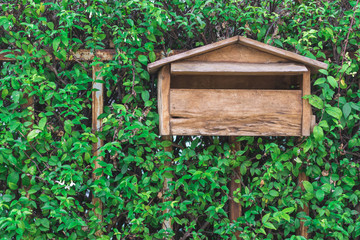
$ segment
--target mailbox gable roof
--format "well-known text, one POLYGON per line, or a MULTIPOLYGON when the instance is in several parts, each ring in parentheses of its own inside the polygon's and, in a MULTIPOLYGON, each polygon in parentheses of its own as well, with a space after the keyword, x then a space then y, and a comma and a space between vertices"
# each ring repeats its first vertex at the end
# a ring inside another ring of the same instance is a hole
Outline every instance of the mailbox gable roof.
POLYGON ((294 62, 301 63, 308 67, 314 72, 318 71, 320 69, 327 69, 328 65, 325 63, 305 57, 301 55, 288 51, 272 46, 263 43, 258 41, 243 37, 239 36, 235 36, 221 41, 210 44, 197 48, 175 55, 161 59, 148 65, 148 71, 151 73, 155 73, 161 67, 170 63, 186 59, 193 57, 219 49, 234 44, 238 44, 258 50, 285 59, 289 60, 294 62))

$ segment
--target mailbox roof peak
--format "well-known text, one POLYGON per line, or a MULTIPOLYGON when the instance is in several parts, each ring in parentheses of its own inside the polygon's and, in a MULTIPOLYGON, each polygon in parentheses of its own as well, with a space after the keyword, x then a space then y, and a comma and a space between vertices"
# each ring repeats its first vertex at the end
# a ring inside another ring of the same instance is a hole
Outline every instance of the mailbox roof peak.
POLYGON ((148 67, 148 71, 151 73, 155 73, 161 67, 170 63, 182 60, 219 49, 233 44, 238 44, 246 46, 264 52, 286 59, 295 62, 301 63, 309 67, 312 72, 316 72, 320 69, 327 69, 328 65, 327 64, 304 56, 288 51, 254 40, 247 38, 239 36, 235 36, 221 41, 206 45, 201 47, 195 48, 185 52, 168 57, 159 60, 149 64, 148 67))

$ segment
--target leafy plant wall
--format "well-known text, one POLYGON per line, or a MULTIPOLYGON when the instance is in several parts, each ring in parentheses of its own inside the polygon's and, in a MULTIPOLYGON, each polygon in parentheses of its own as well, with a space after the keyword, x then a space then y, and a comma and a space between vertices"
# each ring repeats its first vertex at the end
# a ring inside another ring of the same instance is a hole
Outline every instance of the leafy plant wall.
POLYGON ((16 61, 1 62, 0 74, 0 237, 6 239, 235 239, 234 232, 238 231, 243 239, 302 239, 295 233, 300 223, 299 218, 304 218, 311 239, 357 239, 360 234, 359 205, 360 190, 359 179, 360 160, 359 115, 360 10, 359 1, 227 0, 222 1, 208 0, 62 0, 0 0, 0 49, 15 50, 1 52, 16 61), (156 60, 155 48, 165 56, 175 49, 190 49, 236 35, 241 35, 315 59, 329 63, 329 69, 312 76, 312 94, 309 99, 318 123, 310 137, 240 137, 241 151, 233 152, 226 137, 174 137, 173 143, 159 139, 156 87, 157 79, 146 71, 147 64, 156 60), (98 63, 101 67, 105 86, 103 127, 96 132, 91 126, 91 93, 92 85, 91 68, 98 63), (236 222, 229 221, 229 183, 235 167, 240 167, 242 178, 241 192, 237 191, 234 200, 242 204, 243 214, 236 222), (98 60, 90 62, 74 59, 73 53, 80 49, 105 49, 116 48, 114 59, 105 63, 98 60), (98 163, 103 167, 95 171, 100 178, 94 182, 92 176, 95 157, 92 153, 92 145, 98 137, 104 140, 105 145, 100 149, 104 158, 98 163), (300 171, 304 171, 309 178, 302 191, 297 180, 300 171), (162 230, 163 220, 172 218, 173 230, 162 230), (298 210, 307 203, 310 209, 310 217, 298 210), (164 178, 173 178, 167 191, 163 191, 164 178), (102 210, 91 201, 93 197, 99 198, 103 204, 102 210), (27 98, 34 96, 34 107, 26 107, 27 98), (172 144, 174 150, 170 153, 163 150, 172 144))

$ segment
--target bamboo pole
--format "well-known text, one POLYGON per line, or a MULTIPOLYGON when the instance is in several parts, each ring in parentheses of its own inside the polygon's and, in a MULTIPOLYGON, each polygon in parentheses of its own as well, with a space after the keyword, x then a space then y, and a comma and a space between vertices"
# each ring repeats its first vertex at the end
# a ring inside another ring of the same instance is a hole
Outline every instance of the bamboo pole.
MULTIPOLYGON (((230 218, 231 222, 236 221, 242 214, 242 207, 240 203, 236 203, 233 199, 234 199, 234 192, 239 188, 241 192, 241 182, 237 183, 234 181, 239 180, 241 181, 240 167, 234 168, 234 172, 231 177, 230 190, 230 218)), ((236 141, 236 137, 234 136, 230 136, 229 138, 229 142, 232 147, 232 150, 234 154, 238 151, 240 150, 240 142, 236 141)), ((241 239, 237 236, 239 236, 240 232, 236 231, 235 234, 237 239, 241 239)))
MULTIPOLYGON (((94 65, 96 66, 92 66, 92 76, 94 81, 93 84, 93 89, 98 90, 92 92, 92 128, 94 132, 100 130, 102 125, 102 119, 98 119, 99 115, 103 113, 103 83, 97 81, 104 79, 100 74, 102 68, 98 65, 94 65)), ((98 162, 103 160, 103 158, 100 154, 100 149, 103 145, 103 141, 98 136, 97 142, 93 144, 92 148, 93 150, 93 154, 96 158, 94 161, 94 171, 101 167, 98 162)), ((92 199, 92 203, 95 207, 94 211, 96 216, 102 221, 103 217, 102 218, 102 213, 103 205, 100 199, 93 197, 92 199), (95 211, 96 208, 98 208, 101 210, 101 214, 97 214, 95 211)), ((97 176, 93 171, 92 178, 94 182, 102 176, 97 176)))
MULTIPOLYGON (((308 227, 304 226, 304 218, 300 218, 300 226, 298 230, 297 228, 297 235, 300 235, 306 238, 307 240, 308 236, 308 227)), ((303 181, 309 181, 308 176, 306 176, 305 172, 301 171, 299 174, 298 179, 298 183, 301 187, 302 191, 305 191, 303 184, 303 181)), ((303 208, 300 208, 298 212, 305 212, 306 215, 309 216, 309 207, 306 203, 303 208)))
MULTIPOLYGON (((165 193, 169 190, 169 182, 173 180, 172 178, 166 178, 166 176, 163 183, 162 198, 162 202, 172 201, 171 200, 171 198, 166 198, 164 197, 165 193)), ((162 224, 162 230, 163 228, 166 232, 167 229, 172 229, 172 222, 171 224, 172 218, 166 218, 168 219, 164 219, 164 221, 162 224)), ((166 136, 162 136, 162 141, 168 141, 172 142, 172 136, 168 136, 170 135, 166 136)), ((164 151, 168 152, 172 152, 172 146, 168 146, 170 147, 164 147, 164 151)), ((167 167, 171 165, 171 162, 165 160, 164 164, 166 168, 167 167)), ((170 210, 168 208, 163 211, 163 214, 165 214, 169 213, 170 210)))

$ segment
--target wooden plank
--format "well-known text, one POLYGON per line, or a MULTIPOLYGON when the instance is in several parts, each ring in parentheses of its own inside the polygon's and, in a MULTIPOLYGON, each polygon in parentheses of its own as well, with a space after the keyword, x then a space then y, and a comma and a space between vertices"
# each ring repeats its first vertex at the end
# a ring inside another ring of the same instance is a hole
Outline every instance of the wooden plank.
POLYGON ((277 63, 284 62, 282 63, 290 62, 290 60, 273 55, 265 52, 236 43, 231 45, 202 54, 186 59, 186 61, 214 62, 228 62, 251 63, 277 63))
POLYGON ((243 37, 239 36, 239 43, 244 45, 250 47, 269 53, 280 57, 288 59, 293 61, 302 63, 308 66, 310 66, 311 70, 316 72, 320 69, 326 69, 328 68, 328 64, 305 57, 298 54, 268 45, 264 43, 258 41, 243 37))
POLYGON ((177 89, 181 88, 192 89, 275 89, 281 90, 290 89, 300 89, 300 84, 301 80, 296 77, 288 75, 276 75, 258 76, 254 75, 250 76, 245 75, 233 76, 207 75, 200 76, 188 75, 176 75, 171 77, 171 89, 177 89))
MULTIPOLYGON (((297 228, 297 234, 302 236, 308 239, 308 226, 307 228, 304 224, 304 220, 306 219, 301 218, 300 221, 300 226, 298 230, 297 228)), ((303 181, 307 181, 309 180, 305 173, 305 172, 300 171, 298 178, 298 185, 300 185, 303 192, 305 192, 304 186, 303 185, 303 181)), ((299 209, 299 212, 305 212, 306 215, 309 216, 309 206, 305 204, 304 207, 299 209)))
MULTIPOLYGON (((169 192, 169 182, 170 182, 174 179, 170 178, 166 178, 166 176, 163 183, 162 196, 162 202, 172 201, 172 199, 163 197, 168 190, 169 192)), ((172 230, 172 218, 170 217, 166 218, 165 218, 162 224, 162 228, 166 231, 172 230)), ((172 143, 172 136, 162 136, 162 141, 171 141, 172 143)), ((170 147, 164 147, 164 151, 168 152, 172 152, 172 146, 168 146, 170 147)), ((170 159, 164 163, 165 167, 167 167, 171 165, 171 159, 170 159)), ((169 213, 169 209, 167 207, 163 212, 163 214, 167 214, 169 213)))
MULTIPOLYGON (((234 192, 241 192, 241 183, 242 179, 241 178, 240 167, 238 167, 233 170, 233 173, 231 177, 230 190, 230 199, 229 203, 230 207, 230 221, 232 222, 237 221, 238 218, 242 216, 242 208, 241 203, 237 203, 233 200, 234 198, 234 192), (238 180, 241 182, 236 182, 238 180)), ((235 155, 237 151, 240 151, 240 142, 236 141, 236 137, 235 136, 231 136, 230 138, 229 136, 229 142, 232 147, 232 151, 234 155, 235 155)), ((238 230, 235 234, 237 239, 241 239, 238 237, 240 233, 238 230)))
MULTIPOLYGON (((118 52, 114 49, 101 49, 93 51, 89 49, 80 49, 75 52, 70 52, 67 56, 67 61, 92 61, 96 58, 95 57, 99 58, 99 61, 108 61, 113 60, 116 55, 125 52, 118 52)), ((17 60, 14 58, 12 58, 4 57, 10 54, 17 56, 21 55, 25 52, 22 50, 18 50, 0 49, 0 63, 2 61, 13 61, 17 60), (2 51, 6 51, 3 53, 1 53, 2 51)), ((155 49, 157 50, 154 50, 156 57, 156 59, 160 59, 164 58, 163 50, 155 49)), ((187 50, 172 50, 169 55, 170 56, 185 52, 187 50)), ((138 52, 136 52, 135 55, 140 55, 144 53, 138 52)), ((47 55, 51 58, 52 58, 52 56, 49 52, 47 55)))
POLYGON ((273 113, 274 114, 284 115, 288 114, 299 115, 301 121, 301 111, 302 107, 301 90, 241 90, 219 89, 170 89, 170 113, 171 117, 183 117, 187 118, 192 117, 200 117, 222 115, 218 117, 227 117, 240 118, 243 116, 250 116, 256 114, 260 115, 273 113))
POLYGON ((162 68, 158 75, 158 100, 159 122, 159 129, 160 135, 170 135, 170 115, 169 111, 170 79, 170 67, 171 66, 167 65, 163 67, 162 68))
POLYGON ((206 135, 229 136, 301 136, 301 125, 302 103, 300 90, 244 90, 180 89, 170 89, 170 115, 171 135, 206 135))
POLYGON ((191 50, 172 56, 165 58, 149 64, 147 68, 150 73, 155 73, 160 67, 164 66, 169 63, 180 60, 192 57, 196 55, 201 54, 221 48, 237 42, 238 40, 238 36, 237 36, 217 42, 200 47, 191 50))
POLYGON ((304 65, 300 65, 292 63, 270 63, 266 64, 258 63, 243 63, 221 62, 198 62, 185 61, 181 62, 176 62, 171 64, 171 74, 176 75, 272 75, 296 75, 301 74, 308 71, 304 65))
MULTIPOLYGON (((303 99, 302 101, 303 106, 302 121, 302 136, 310 136, 311 122, 311 107, 308 100, 307 99, 303 99)), ((312 94, 311 93, 310 82, 310 71, 308 71, 303 74, 302 84, 301 86, 302 90, 302 94, 303 96, 312 94)))
MULTIPOLYGON (((94 81, 93 84, 93 89, 98 90, 92 92, 92 128, 93 132, 101 130, 102 124, 102 119, 97 119, 103 112, 103 93, 104 89, 103 83, 97 81, 104 80, 100 73, 102 68, 98 65, 94 65, 96 66, 92 66, 92 76, 94 81)), ((101 153, 99 149, 104 145, 103 140, 97 137, 97 142, 92 144, 93 154, 96 158, 94 161, 94 165, 93 169, 95 170, 101 167, 98 162, 103 160, 103 157, 99 154, 101 153)), ((98 208, 103 209, 103 205, 100 199, 93 197, 92 200, 92 204, 98 208)), ((97 180, 102 176, 97 176, 94 172, 92 175, 93 182, 97 180)), ((103 219, 102 214, 94 214, 101 220, 103 219)))
POLYGON ((301 115, 287 115, 283 116, 278 114, 271 114, 263 115, 259 114, 259 115, 246 116, 231 119, 227 118, 206 117, 198 118, 194 117, 190 118, 170 118, 171 130, 171 135, 191 135, 214 136, 301 136, 301 115))

